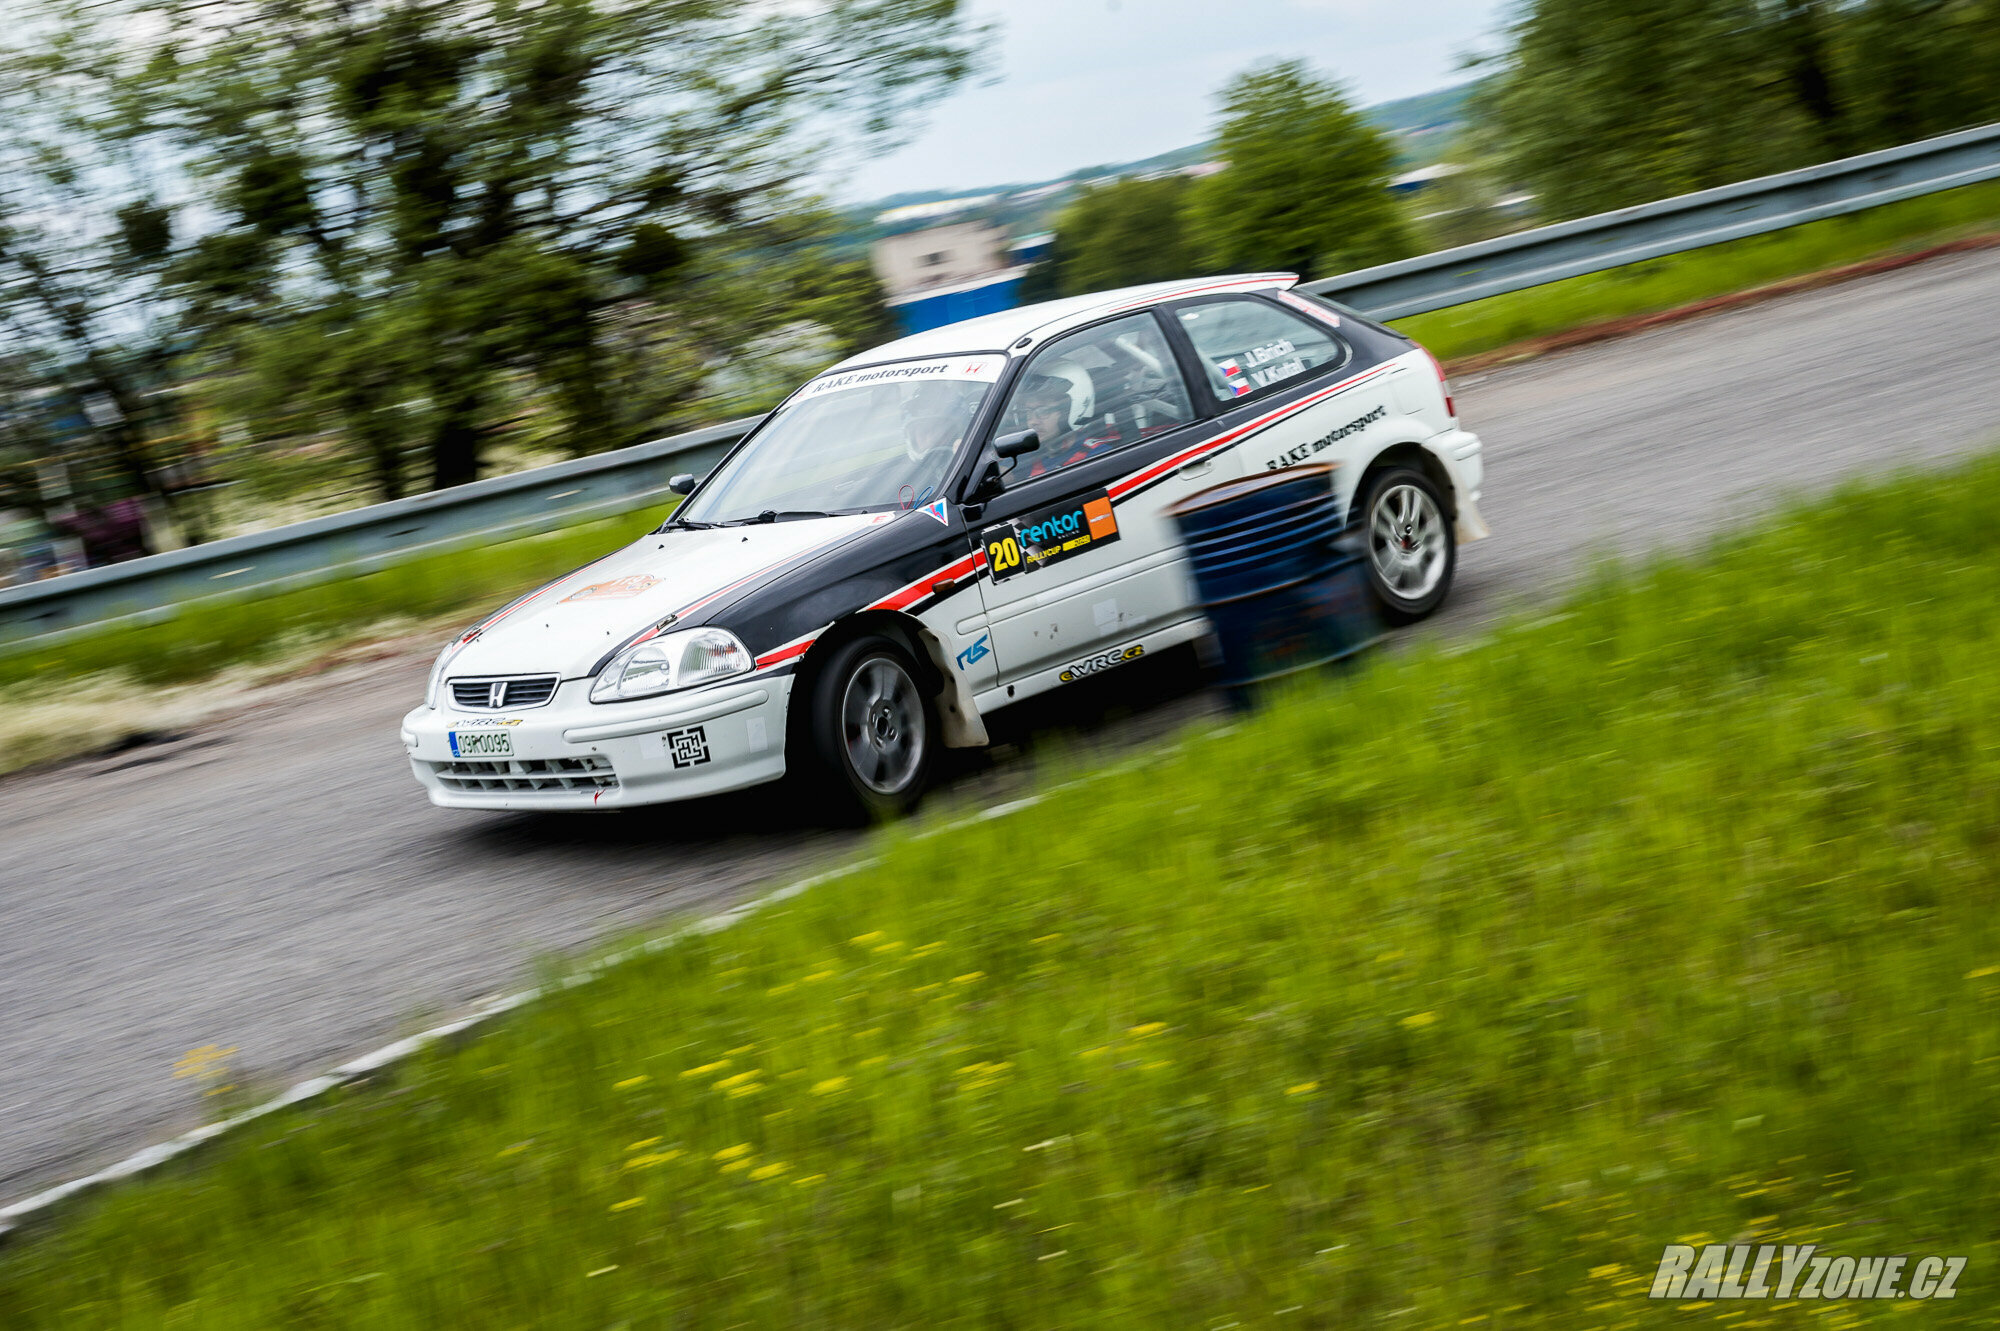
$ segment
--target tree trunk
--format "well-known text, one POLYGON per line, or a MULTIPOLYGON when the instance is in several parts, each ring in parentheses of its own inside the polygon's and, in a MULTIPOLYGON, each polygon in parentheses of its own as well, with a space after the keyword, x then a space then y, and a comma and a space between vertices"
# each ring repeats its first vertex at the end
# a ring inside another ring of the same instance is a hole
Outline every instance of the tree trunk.
POLYGON ((439 490, 477 480, 482 433, 477 419, 480 402, 477 392, 460 388, 440 401, 441 415, 433 434, 431 445, 433 479, 432 487, 439 490))

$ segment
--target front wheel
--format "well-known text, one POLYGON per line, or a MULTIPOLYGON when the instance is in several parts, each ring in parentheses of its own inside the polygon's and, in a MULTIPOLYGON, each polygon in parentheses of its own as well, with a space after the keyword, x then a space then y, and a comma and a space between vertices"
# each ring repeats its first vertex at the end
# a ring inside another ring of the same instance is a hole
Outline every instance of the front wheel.
POLYGON ((1453 579, 1456 553, 1455 536, 1441 495, 1431 479, 1415 468, 1397 467, 1373 477, 1360 509, 1367 541, 1369 581, 1385 617, 1391 624, 1405 624, 1427 617, 1444 601, 1453 579))
POLYGON ((938 727, 931 702, 922 689, 914 665, 900 646, 881 636, 867 636, 841 646, 815 678, 812 690, 810 721, 814 752, 838 815, 879 819, 901 815, 916 807, 934 767, 938 727))

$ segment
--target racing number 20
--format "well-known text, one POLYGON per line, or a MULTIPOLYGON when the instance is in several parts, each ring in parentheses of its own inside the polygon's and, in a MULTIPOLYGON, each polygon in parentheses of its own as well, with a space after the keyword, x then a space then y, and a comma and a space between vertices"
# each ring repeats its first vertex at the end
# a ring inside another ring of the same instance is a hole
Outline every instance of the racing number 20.
POLYGON ((1010 536, 990 543, 988 547, 988 557, 995 574, 1019 567, 1022 562, 1021 552, 1016 539, 1010 536))

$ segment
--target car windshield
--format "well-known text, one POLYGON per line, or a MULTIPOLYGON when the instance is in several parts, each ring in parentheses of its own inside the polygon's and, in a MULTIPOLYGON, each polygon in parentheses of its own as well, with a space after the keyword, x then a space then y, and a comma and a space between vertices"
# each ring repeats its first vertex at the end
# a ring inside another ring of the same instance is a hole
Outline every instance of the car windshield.
POLYGON ((674 516, 673 522, 711 524, 914 507, 935 499, 985 397, 999 377, 1005 356, 986 355, 885 365, 822 376, 795 393, 738 453, 729 459, 674 516))

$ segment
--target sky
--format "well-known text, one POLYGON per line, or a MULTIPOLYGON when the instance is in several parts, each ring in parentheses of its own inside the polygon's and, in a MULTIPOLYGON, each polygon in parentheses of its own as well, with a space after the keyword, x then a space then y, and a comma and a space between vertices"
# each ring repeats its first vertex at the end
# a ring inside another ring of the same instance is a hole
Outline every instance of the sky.
POLYGON ((1215 92, 1231 75, 1259 59, 1301 56, 1344 82, 1359 103, 1369 104, 1440 89, 1470 77, 1457 68, 1462 53, 1491 48, 1506 0, 995 0, 973 0, 973 14, 998 21, 985 74, 943 99, 903 147, 852 166, 830 184, 835 197, 852 203, 917 189, 957 190, 1054 178, 1081 167, 1137 159, 1202 141, 1211 135, 1215 92))

